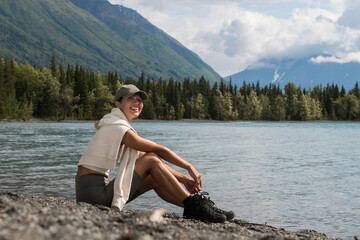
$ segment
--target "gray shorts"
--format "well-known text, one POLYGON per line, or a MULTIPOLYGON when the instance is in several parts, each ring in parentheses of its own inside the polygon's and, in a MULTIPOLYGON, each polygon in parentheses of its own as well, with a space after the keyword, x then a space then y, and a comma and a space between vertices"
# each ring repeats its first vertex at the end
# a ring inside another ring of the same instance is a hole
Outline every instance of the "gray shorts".
MULTIPOLYGON (((88 174, 78 177, 77 175, 75 180, 76 194, 76 202, 86 202, 92 204, 98 204, 110 207, 112 202, 113 196, 113 188, 115 177, 110 183, 107 178, 101 175, 97 174, 88 174)), ((127 203, 137 198, 140 194, 138 189, 142 181, 139 175, 134 171, 131 186, 130 194, 127 203)))

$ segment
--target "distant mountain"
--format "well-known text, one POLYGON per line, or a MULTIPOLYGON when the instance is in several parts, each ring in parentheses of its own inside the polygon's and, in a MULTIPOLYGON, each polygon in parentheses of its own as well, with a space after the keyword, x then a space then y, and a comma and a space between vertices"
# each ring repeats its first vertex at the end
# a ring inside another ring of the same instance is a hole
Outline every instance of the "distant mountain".
POLYGON ((153 25, 134 10, 118 5, 112 5, 106 0, 23 0, 19 1, 7 0, 2 0, 0 6, 0 57, 14 57, 17 62, 27 62, 41 66, 49 66, 52 53, 56 55, 58 63, 75 65, 77 63, 84 66, 93 71, 99 70, 104 73, 116 70, 124 76, 138 77, 143 69, 146 74, 156 78, 161 77, 167 79, 172 76, 177 80, 181 80, 185 77, 195 78, 199 79, 203 75, 208 80, 213 83, 220 80, 220 76, 194 53, 187 49, 174 39, 153 25))
POLYGON ((348 63, 344 64, 332 63, 326 63, 316 64, 306 60, 299 60, 285 59, 287 60, 277 61, 273 60, 269 62, 269 67, 265 67, 254 69, 248 69, 224 78, 225 81, 229 81, 231 77, 233 85, 241 86, 244 82, 251 83, 259 81, 261 86, 269 85, 269 83, 280 84, 281 88, 289 82, 293 82, 297 85, 307 89, 307 88, 322 84, 322 86, 333 83, 338 85, 339 87, 343 86, 347 90, 352 89, 357 81, 360 81, 360 63, 348 63))

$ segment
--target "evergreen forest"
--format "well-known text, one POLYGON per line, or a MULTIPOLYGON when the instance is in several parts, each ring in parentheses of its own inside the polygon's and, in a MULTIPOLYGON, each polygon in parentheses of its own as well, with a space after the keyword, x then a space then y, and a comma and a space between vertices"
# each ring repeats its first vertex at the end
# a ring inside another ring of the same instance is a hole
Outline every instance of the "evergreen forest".
POLYGON ((175 120, 186 119, 237 120, 266 120, 275 121, 292 120, 297 121, 320 120, 360 120, 360 93, 357 81, 353 88, 347 92, 344 88, 336 85, 316 86, 311 89, 303 89, 293 83, 287 83, 282 90, 278 85, 270 84, 263 87, 258 84, 244 82, 241 86, 234 85, 230 82, 226 84, 221 78, 220 83, 215 83, 211 86, 209 81, 202 77, 198 79, 185 78, 181 81, 172 78, 168 79, 146 77, 146 73, 142 72, 137 79, 131 77, 123 76, 116 71, 105 74, 90 71, 80 65, 57 65, 55 55, 53 55, 49 68, 32 66, 27 63, 19 64, 12 58, 0 58, 0 119, 10 119, 19 120, 40 119, 61 121, 66 120, 94 120, 99 119, 113 108, 114 104, 113 100, 116 90, 124 84, 134 84, 148 93, 149 99, 144 102, 144 108, 140 118, 145 119, 175 120))

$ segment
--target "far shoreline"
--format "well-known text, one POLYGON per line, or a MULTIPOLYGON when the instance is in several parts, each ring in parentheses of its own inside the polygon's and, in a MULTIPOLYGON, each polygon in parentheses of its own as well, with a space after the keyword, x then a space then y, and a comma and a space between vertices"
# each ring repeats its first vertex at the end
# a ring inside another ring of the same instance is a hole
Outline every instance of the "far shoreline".
MULTIPOLYGON (((352 120, 310 120, 306 121, 292 120, 274 121, 268 120, 222 120, 200 119, 187 119, 173 120, 151 119, 134 119, 133 123, 139 122, 160 123, 360 123, 360 121, 352 120)), ((64 120, 44 119, 40 119, 34 118, 32 119, 23 120, 17 119, 0 119, 0 123, 12 122, 16 123, 25 123, 30 122, 37 123, 35 122, 42 123, 52 123, 50 122, 57 123, 89 123, 99 121, 97 120, 64 120)))

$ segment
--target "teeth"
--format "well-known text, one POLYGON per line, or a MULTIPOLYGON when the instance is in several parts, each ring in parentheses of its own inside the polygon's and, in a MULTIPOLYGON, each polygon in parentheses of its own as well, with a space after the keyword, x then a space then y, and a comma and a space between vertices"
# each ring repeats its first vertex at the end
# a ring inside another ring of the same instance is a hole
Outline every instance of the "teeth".
POLYGON ((134 107, 130 108, 133 110, 138 110, 138 108, 134 107))

